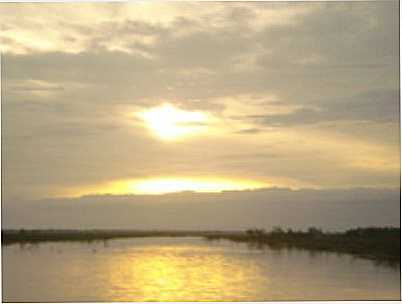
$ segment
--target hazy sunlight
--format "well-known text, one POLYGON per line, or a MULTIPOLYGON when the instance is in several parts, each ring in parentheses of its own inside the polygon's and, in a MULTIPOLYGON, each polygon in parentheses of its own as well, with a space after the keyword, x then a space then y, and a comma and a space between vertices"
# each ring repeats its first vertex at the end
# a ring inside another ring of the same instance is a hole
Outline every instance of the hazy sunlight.
POLYGON ((64 196, 74 196, 74 197, 86 195, 110 194, 113 195, 138 194, 161 194, 186 191, 203 192, 217 192, 233 190, 250 190, 272 186, 272 184, 253 180, 217 178, 213 177, 196 178, 194 177, 161 177, 157 178, 124 180, 115 181, 105 184, 97 185, 76 189, 70 189, 69 191, 58 194, 64 196))
POLYGON ((153 108, 140 114, 140 116, 144 121, 149 129, 150 129, 160 138, 164 140, 174 140, 186 136, 201 132, 205 127, 205 123, 207 122, 208 118, 205 113, 197 111, 185 111, 177 108, 169 104, 165 104, 159 107, 153 108))
POLYGON ((146 179, 134 183, 129 187, 134 193, 149 194, 160 194, 167 193, 184 191, 207 192, 219 192, 227 190, 241 190, 261 188, 268 185, 256 181, 240 180, 214 179, 196 179, 174 178, 163 178, 159 179, 146 179))

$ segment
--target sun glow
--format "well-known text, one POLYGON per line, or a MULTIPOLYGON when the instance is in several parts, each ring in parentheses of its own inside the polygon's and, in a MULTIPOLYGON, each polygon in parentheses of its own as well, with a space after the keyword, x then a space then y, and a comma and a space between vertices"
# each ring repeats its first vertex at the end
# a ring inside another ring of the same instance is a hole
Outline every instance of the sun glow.
POLYGON ((241 190, 261 188, 265 184, 254 181, 238 180, 216 179, 196 179, 174 178, 162 178, 160 179, 151 179, 138 181, 130 185, 130 190, 135 193, 148 194, 159 194, 177 192, 185 191, 204 192, 218 192, 230 190, 241 190))
POLYGON ((205 113, 197 111, 185 111, 177 108, 169 104, 165 104, 161 106, 151 109, 140 114, 140 118, 144 121, 149 129, 160 138, 164 140, 173 140, 202 132, 206 129, 206 122, 208 121, 208 117, 205 113))
POLYGON ((78 189, 72 189, 66 193, 60 194, 63 196, 69 196, 98 195, 108 194, 113 195, 140 194, 161 194, 188 191, 199 192, 206 192, 213 193, 225 191, 231 191, 250 190, 272 186, 271 184, 252 180, 217 178, 209 178, 161 177, 159 178, 142 179, 132 180, 120 180, 101 185, 96 185, 78 189))

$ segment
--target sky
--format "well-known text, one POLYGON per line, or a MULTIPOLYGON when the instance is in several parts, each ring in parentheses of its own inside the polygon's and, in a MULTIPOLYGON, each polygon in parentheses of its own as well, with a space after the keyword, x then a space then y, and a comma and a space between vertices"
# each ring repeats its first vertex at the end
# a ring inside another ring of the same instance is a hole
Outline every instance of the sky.
POLYGON ((111 204, 116 215, 143 214, 143 227, 193 227, 185 218, 221 211, 221 219, 205 216, 202 227, 236 228, 254 225, 268 226, 276 219, 290 225, 299 221, 291 216, 296 210, 270 194, 280 188, 295 200, 307 205, 310 198, 304 191, 315 193, 316 224, 326 224, 319 212, 337 212, 339 227, 355 224, 399 224, 400 147, 399 72, 399 1, 353 2, 189 2, 77 3, 0 3, 2 67, 2 201, 6 222, 16 226, 111 226, 100 220, 111 204), (363 196, 367 201, 365 222, 351 216, 347 225, 342 220, 348 212, 357 212, 363 196), (328 206, 328 193, 341 193, 351 204, 333 199, 334 205, 328 206), (283 208, 274 219, 269 207, 275 202, 283 208), (186 213, 171 200, 172 196, 186 198, 182 203, 186 213), (78 220, 91 203, 99 207, 88 208, 85 221, 78 220), (232 209, 238 203, 240 207, 237 221, 232 209), (197 208, 191 201, 209 200, 197 208), (363 195, 362 188, 375 197, 363 195), (164 214, 170 214, 163 224, 164 214))

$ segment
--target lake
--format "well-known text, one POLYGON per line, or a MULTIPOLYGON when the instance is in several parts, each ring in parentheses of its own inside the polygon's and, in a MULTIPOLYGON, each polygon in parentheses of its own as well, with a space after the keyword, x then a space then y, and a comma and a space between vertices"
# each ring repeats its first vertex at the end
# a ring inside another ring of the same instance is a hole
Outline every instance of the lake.
POLYGON ((400 299, 400 268, 382 264, 344 254, 317 252, 295 249, 274 250, 267 248, 254 248, 247 245, 225 241, 208 241, 202 238, 156 238, 145 238, 116 239, 105 242, 51 242, 32 245, 15 244, 2 247, 3 287, 3 301, 13 302, 110 301, 243 301, 306 300, 379 300, 400 299))

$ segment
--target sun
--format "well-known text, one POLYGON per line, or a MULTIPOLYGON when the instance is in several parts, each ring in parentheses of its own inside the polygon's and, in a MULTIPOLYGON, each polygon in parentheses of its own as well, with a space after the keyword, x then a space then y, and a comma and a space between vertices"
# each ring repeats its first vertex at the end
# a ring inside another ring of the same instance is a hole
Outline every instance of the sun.
POLYGON ((146 125, 155 135, 164 140, 174 140, 192 135, 203 132, 206 128, 208 118, 208 114, 198 111, 186 111, 175 107, 170 104, 164 104, 164 105, 150 109, 150 110, 140 113, 140 118, 144 121, 146 125))

